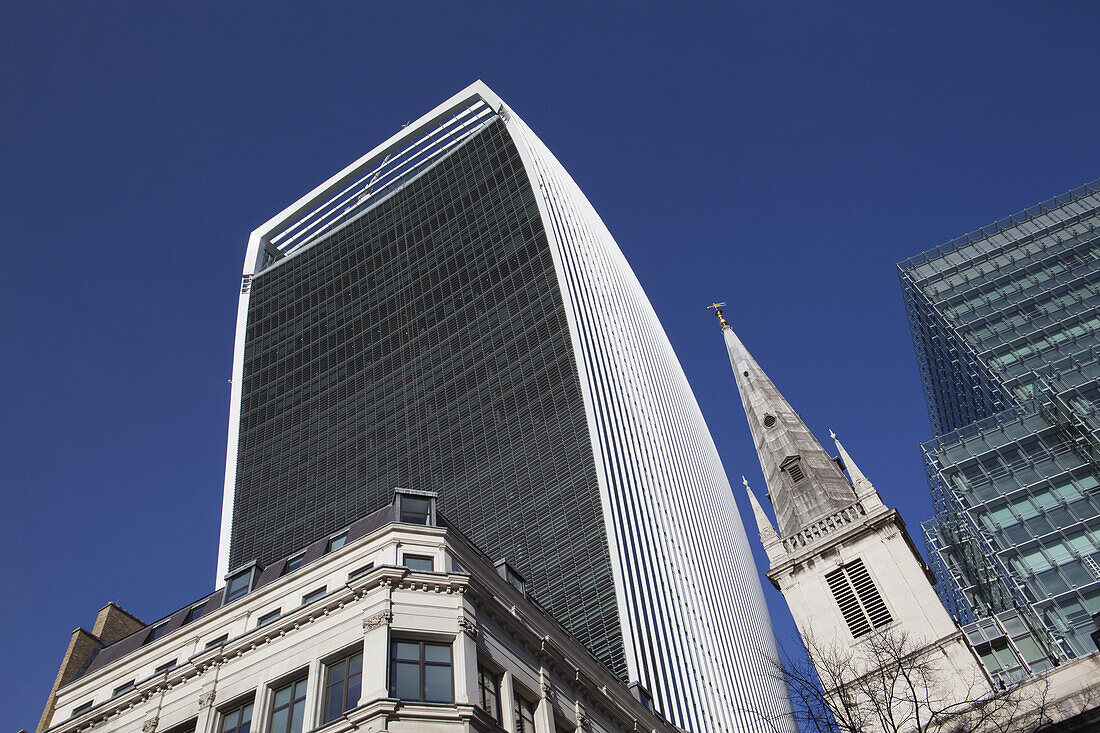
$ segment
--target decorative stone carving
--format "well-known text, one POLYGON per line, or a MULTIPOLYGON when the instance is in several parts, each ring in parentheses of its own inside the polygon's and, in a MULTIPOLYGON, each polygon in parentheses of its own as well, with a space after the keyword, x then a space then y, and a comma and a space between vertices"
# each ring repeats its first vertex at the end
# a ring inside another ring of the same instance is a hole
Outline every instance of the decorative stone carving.
POLYGON ((199 694, 198 703, 200 710, 201 710, 212 705, 215 699, 216 693, 213 690, 199 694))
POLYGON ((392 613, 389 611, 383 611, 365 618, 362 623, 364 631, 369 631, 389 623, 392 619, 392 613))
POLYGON ((554 690, 550 682, 544 680, 541 684, 541 688, 543 697, 549 699, 553 699, 554 695, 554 690))
POLYGON ((473 619, 466 617, 459 618, 459 625, 462 631, 477 640, 479 633, 478 623, 473 619))
POLYGON ((142 733, 153 733, 156 729, 159 722, 159 718, 155 717, 145 721, 142 726, 142 733))

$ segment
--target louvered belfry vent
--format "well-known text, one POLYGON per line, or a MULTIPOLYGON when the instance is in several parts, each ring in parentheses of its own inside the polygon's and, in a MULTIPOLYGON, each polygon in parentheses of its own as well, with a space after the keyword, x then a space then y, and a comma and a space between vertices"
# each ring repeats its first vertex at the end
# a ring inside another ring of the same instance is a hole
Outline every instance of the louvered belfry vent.
POLYGON ((797 456, 793 456, 786 459, 781 465, 781 469, 787 472, 791 479, 792 483, 797 483, 801 481, 805 478, 805 473, 801 463, 801 459, 797 456))
POLYGON ((826 575, 825 579, 839 607, 852 636, 857 638, 890 623, 893 619, 862 560, 858 559, 826 575))

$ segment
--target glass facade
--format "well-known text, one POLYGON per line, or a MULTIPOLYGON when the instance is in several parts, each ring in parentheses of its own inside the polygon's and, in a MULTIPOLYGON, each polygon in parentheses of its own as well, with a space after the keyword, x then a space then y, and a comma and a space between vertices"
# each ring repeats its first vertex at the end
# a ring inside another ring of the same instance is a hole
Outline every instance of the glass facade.
POLYGON ((898 265, 935 438, 922 446, 937 514, 923 525, 942 599, 973 640, 993 672, 1043 669, 1046 657, 1071 658, 1091 650, 1091 615, 1100 611, 1100 363, 1100 184, 1090 184, 898 265), (1023 637, 1019 623, 1031 630, 1023 637))
POLYGON ((266 563, 356 520, 388 501, 395 486, 438 490, 445 513, 486 552, 520 567, 540 600, 611 668, 625 675, 622 641, 590 439, 560 291, 534 195, 515 146, 498 119, 424 174, 335 232, 260 272, 251 279, 230 567, 255 559, 266 563))

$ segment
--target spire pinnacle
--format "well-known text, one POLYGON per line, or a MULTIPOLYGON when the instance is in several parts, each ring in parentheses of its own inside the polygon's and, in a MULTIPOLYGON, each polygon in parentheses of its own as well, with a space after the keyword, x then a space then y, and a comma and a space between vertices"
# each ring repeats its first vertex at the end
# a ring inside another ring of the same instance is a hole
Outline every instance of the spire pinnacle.
POLYGON ((855 492, 866 508, 870 504, 881 504, 881 500, 872 483, 863 474, 848 453, 834 432, 830 429, 830 436, 836 447, 839 455, 847 470, 855 492))
POLYGON ((765 545, 765 549, 769 550, 772 544, 778 543, 779 538, 769 519, 756 498, 746 478, 742 475, 742 481, 749 498, 757 525, 761 542, 765 545))
POLYGON ((718 319, 722 328, 729 328, 729 324, 724 317, 721 308, 725 306, 726 302, 715 302, 708 306, 707 309, 715 309, 715 315, 718 319))

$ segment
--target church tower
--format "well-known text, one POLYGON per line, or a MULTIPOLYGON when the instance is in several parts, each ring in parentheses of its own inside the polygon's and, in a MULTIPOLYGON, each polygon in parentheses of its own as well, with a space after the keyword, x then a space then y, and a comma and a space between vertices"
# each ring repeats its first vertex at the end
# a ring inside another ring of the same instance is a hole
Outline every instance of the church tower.
MULTIPOLYGON (((766 575, 784 597, 829 697, 848 695, 844 688, 881 667, 881 644, 885 638, 912 659, 921 658, 934 666, 937 690, 928 692, 935 699, 972 699, 974 691, 989 685, 977 658, 933 590, 934 579, 914 545, 899 513, 883 503, 878 493, 834 436, 838 458, 826 451, 741 342, 715 305, 776 520, 774 527, 746 481, 746 487, 770 567, 766 575), (839 667, 824 673, 817 657, 828 658, 839 667)), ((868 729, 885 727, 870 720, 868 729)), ((903 718, 913 711, 898 711, 903 718)))

